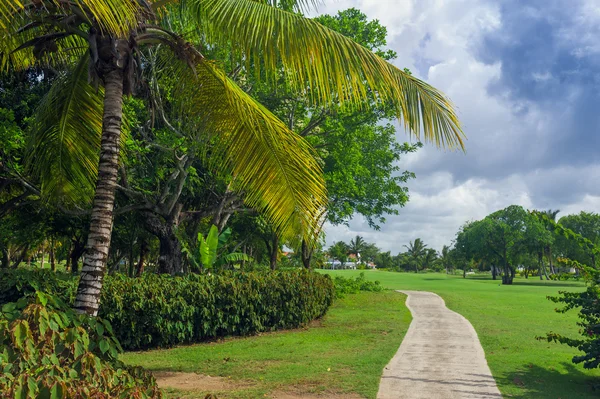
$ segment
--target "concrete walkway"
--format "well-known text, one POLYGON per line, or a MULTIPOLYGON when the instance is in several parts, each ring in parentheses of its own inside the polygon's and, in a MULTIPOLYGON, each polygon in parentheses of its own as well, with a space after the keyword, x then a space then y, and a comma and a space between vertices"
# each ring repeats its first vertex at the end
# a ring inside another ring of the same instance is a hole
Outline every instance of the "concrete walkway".
POLYGON ((413 320, 399 350, 384 370, 377 399, 447 399, 502 398, 485 359, 485 355, 475 331, 469 321, 462 316, 446 308, 444 301, 437 295, 429 292, 413 291, 401 291, 409 296, 406 303, 413 316, 413 320))

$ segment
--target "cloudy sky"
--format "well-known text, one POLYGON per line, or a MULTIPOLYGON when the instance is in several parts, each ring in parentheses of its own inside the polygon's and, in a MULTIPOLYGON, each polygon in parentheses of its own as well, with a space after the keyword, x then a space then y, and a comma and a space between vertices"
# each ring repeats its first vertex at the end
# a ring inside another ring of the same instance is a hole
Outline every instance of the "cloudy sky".
MULTIPOLYGON (((372 231, 359 215, 347 226, 327 226, 327 244, 340 240, 348 241, 357 234, 396 255, 411 240, 419 236, 431 247, 438 249, 452 241, 458 228, 467 220, 477 219, 514 203, 530 209, 560 209, 562 215, 583 210, 600 212, 600 30, 600 0, 326 0, 318 12, 331 14, 350 7, 357 7, 371 19, 377 19, 389 29, 388 45, 398 53, 397 66, 410 68, 414 74, 445 92, 455 103, 467 137, 467 153, 445 152, 428 146, 402 160, 401 167, 415 172, 418 177, 409 184, 411 199, 398 216, 390 216, 380 231, 372 231)), ((397 137, 404 142, 407 138, 401 130, 397 137)))

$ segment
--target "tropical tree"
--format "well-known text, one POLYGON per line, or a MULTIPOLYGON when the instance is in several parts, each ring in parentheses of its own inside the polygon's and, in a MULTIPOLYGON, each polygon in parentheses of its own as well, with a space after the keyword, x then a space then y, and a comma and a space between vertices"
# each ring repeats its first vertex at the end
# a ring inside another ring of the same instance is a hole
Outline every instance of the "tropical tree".
POLYGON ((346 243, 342 241, 338 241, 328 249, 328 253, 330 257, 334 260, 338 260, 341 264, 343 266, 347 259, 348 251, 349 253, 349 248, 346 243))
MULTIPOLYGON (((548 242, 544 249, 547 257, 548 259, 550 270, 552 274, 555 274, 553 259, 552 252, 552 244, 548 242)), ((556 222, 556 217, 560 210, 555 210, 549 209, 543 212, 551 221, 556 222)))
POLYGON ((363 237, 357 235, 355 238, 350 241, 350 245, 348 246, 348 250, 349 254, 351 254, 355 255, 358 261, 361 255, 360 254, 363 250, 365 247, 366 243, 363 238, 363 237))
MULTIPOLYGON (((210 47, 231 45, 238 59, 256 60, 271 78, 282 67, 292 87, 297 90, 306 90, 314 101, 324 104, 359 105, 373 91, 381 101, 394 104, 398 115, 409 131, 440 146, 462 146, 462 135, 457 117, 448 99, 432 87, 400 70, 348 39, 299 14, 278 9, 274 3, 245 0, 142 1, 118 0, 85 0, 67 3, 50 0, 9 1, 0 5, 0 66, 5 70, 25 69, 38 65, 66 66, 69 71, 57 80, 38 113, 36 128, 37 144, 34 150, 40 184, 46 194, 67 194, 79 198, 94 191, 86 255, 74 308, 81 313, 97 314, 111 236, 123 124, 123 97, 133 90, 143 64, 140 57, 150 45, 162 53, 172 51, 172 56, 162 55, 163 75, 174 81, 174 92, 178 93, 183 130, 201 132, 213 137, 211 155, 223 161, 235 177, 236 189, 244 189, 246 202, 264 213, 281 233, 292 238, 301 229, 307 237, 318 230, 326 197, 320 169, 308 144, 240 89, 179 32, 169 30, 173 20, 193 21, 210 47)), ((307 4, 302 1, 291 1, 297 9, 307 4)))
POLYGON ((450 268, 451 269, 452 268, 451 259, 450 247, 446 245, 444 245, 442 249, 438 254, 438 258, 442 266, 445 270, 446 274, 448 274, 450 268))
POLYGON ((422 267, 425 269, 429 269, 433 267, 436 263, 437 259, 437 252, 432 248, 426 248, 424 254, 422 258, 422 267))
MULTIPOLYGON (((592 242, 595 246, 600 246, 600 214, 591 212, 582 211, 578 214, 568 215, 561 217, 558 223, 568 229, 592 242)), ((585 264, 589 265, 595 268, 597 265, 597 260, 594 252, 584 247, 574 244, 573 241, 559 235, 556 238, 556 248, 560 255, 579 262, 585 264)))
POLYGON ((415 268, 415 273, 418 273, 419 268, 422 263, 422 259, 427 252, 426 245, 420 238, 416 238, 414 241, 410 241, 409 245, 404 245, 407 249, 407 253, 409 257, 411 262, 415 268))

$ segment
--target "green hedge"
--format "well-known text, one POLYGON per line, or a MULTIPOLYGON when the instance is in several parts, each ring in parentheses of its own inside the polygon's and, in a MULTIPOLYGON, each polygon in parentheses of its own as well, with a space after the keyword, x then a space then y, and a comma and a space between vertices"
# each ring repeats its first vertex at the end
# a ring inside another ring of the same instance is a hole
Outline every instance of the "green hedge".
MULTIPOLYGON (((165 275, 146 274, 140 278, 130 278, 120 275, 109 276, 105 279, 99 315, 110 322, 121 345, 126 349, 141 349, 155 347, 166 347, 182 343, 190 343, 230 335, 246 335, 273 330, 299 327, 325 314, 335 297, 335 290, 331 277, 313 272, 302 271, 276 271, 244 273, 238 272, 208 275, 191 275, 184 277, 173 277, 165 275)), ((0 271, 1 303, 12 301, 38 290, 55 294, 70 303, 73 298, 77 281, 72 278, 43 270, 16 269, 0 271)))

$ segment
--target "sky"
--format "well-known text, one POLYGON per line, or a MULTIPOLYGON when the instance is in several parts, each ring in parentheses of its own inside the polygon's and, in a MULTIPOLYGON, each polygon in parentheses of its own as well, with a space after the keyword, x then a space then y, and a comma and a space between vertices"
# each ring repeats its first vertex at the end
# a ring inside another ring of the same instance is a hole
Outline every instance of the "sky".
MULTIPOLYGON (((410 201, 378 231, 372 230, 361 216, 357 216, 346 226, 326 226, 327 246, 338 240, 348 241, 358 235, 394 255, 405 250, 404 246, 419 236, 428 246, 439 250, 444 245, 450 245, 461 225, 467 221, 480 219, 492 212, 512 204, 521 205, 528 209, 561 209, 558 217, 582 211, 600 212, 600 32, 600 0, 326 0, 318 9, 319 14, 335 14, 339 10, 355 7, 388 28, 388 47, 399 53, 394 65, 408 68, 417 76, 446 93, 455 104, 466 136, 466 153, 438 150, 431 144, 399 161, 401 168, 415 172, 417 177, 409 183, 410 201)), ((408 137, 400 127, 397 140, 407 141, 408 137)))

